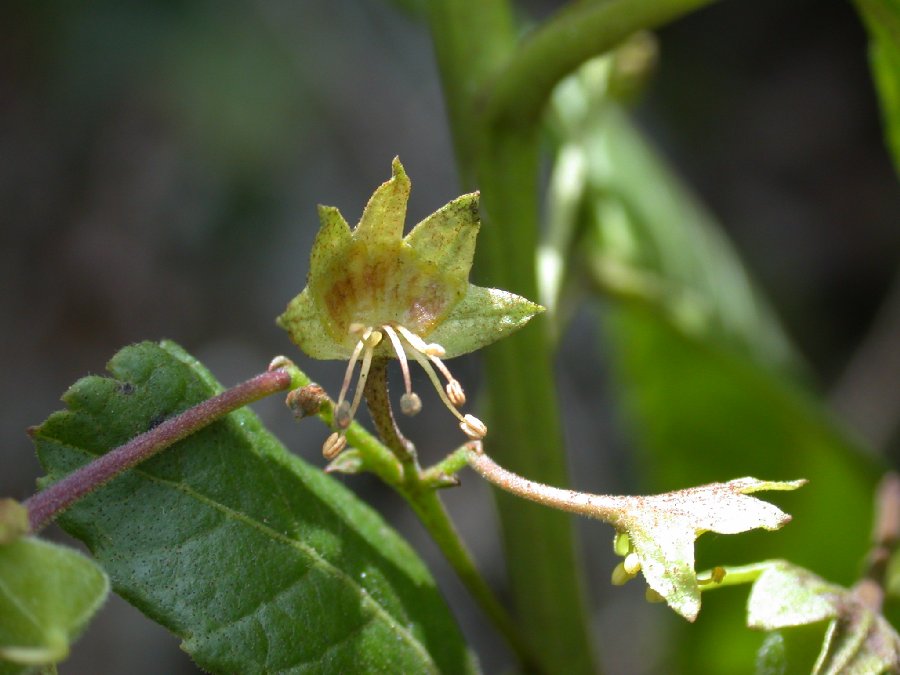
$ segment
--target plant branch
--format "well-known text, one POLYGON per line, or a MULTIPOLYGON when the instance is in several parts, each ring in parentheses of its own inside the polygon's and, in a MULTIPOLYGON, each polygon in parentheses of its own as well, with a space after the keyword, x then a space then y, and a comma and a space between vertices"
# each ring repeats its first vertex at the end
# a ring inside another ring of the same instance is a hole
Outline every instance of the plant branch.
POLYGON ((105 454, 34 495, 23 503, 28 511, 31 532, 37 532, 76 501, 98 488, 123 472, 135 466, 229 413, 248 404, 277 392, 287 390, 292 384, 291 374, 283 369, 276 369, 261 374, 187 410, 105 454))
POLYGON ((492 82, 487 83, 490 88, 484 95, 488 124, 507 129, 533 129, 538 125, 551 92, 558 82, 590 58, 605 53, 637 31, 657 27, 714 1, 710 0, 589 0, 570 4, 524 39, 521 44, 492 82))

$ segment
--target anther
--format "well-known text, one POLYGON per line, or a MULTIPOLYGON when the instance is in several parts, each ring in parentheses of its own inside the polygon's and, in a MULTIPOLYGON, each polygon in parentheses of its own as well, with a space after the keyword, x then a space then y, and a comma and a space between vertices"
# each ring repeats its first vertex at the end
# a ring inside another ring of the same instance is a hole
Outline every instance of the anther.
POLYGON ((430 343, 425 345, 425 347, 422 351, 428 356, 433 357, 437 357, 439 358, 445 356, 446 352, 444 348, 440 344, 434 343, 430 343))
POLYGON ((322 452, 325 459, 330 460, 334 459, 347 445, 347 440, 345 436, 338 432, 331 433, 323 444, 322 452))
POLYGON ((401 412, 407 416, 411 416, 415 415, 421 411, 422 405, 420 397, 413 392, 407 392, 402 395, 400 399, 400 404, 401 412))
POLYGON ((458 380, 452 378, 447 384, 445 389, 448 397, 455 406, 460 407, 464 405, 466 401, 466 397, 462 387, 458 380))
POLYGON ((487 433, 487 428, 485 424, 476 417, 470 414, 466 414, 460 424, 461 430, 470 438, 474 440, 479 440, 484 438, 487 433))
POLYGON ((632 552, 628 554, 622 562, 623 568, 627 573, 633 576, 637 574, 641 569, 641 563, 637 554, 632 552))
POLYGON ((340 403, 334 408, 333 419, 335 426, 340 429, 346 429, 351 423, 353 416, 351 413, 351 403, 345 400, 340 403))

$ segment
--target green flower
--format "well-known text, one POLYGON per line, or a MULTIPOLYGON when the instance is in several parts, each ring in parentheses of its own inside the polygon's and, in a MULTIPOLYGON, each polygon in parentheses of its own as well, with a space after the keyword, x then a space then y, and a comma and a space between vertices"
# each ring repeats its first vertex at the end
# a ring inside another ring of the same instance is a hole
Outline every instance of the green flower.
MULTIPOLYGON (((458 409, 466 402, 463 389, 442 360, 480 349, 521 327, 544 308, 514 294, 468 283, 479 227, 478 192, 458 197, 419 223, 404 237, 403 232, 410 182, 399 160, 394 158, 391 179, 380 186, 371 197, 356 228, 352 230, 335 207, 318 207, 322 226, 313 245, 307 287, 291 301, 277 321, 301 349, 313 358, 348 360, 347 370, 333 417, 340 434, 348 427, 358 408, 373 358, 398 358, 403 372, 405 389, 399 405, 404 414, 416 414, 422 406, 419 398, 412 390, 408 364, 410 356, 422 366, 447 407, 459 419, 462 430, 472 438, 481 438, 487 433, 484 424, 472 415, 463 415, 458 409), (357 362, 363 362, 352 402, 346 400, 357 362)), ((332 451, 343 448, 343 438, 332 437, 332 451)))
POLYGON ((774 505, 749 495, 764 490, 795 490, 807 481, 763 481, 749 476, 722 483, 715 483, 658 495, 615 497, 608 498, 616 507, 607 503, 602 519, 612 522, 619 532, 614 542, 614 550, 625 558, 613 571, 613 583, 620 584, 642 572, 649 587, 675 611, 692 622, 699 612, 701 586, 721 583, 724 570, 716 567, 709 576, 698 577, 694 567, 694 542, 702 534, 709 531, 721 534, 735 534, 755 529, 778 530, 792 518, 774 505))

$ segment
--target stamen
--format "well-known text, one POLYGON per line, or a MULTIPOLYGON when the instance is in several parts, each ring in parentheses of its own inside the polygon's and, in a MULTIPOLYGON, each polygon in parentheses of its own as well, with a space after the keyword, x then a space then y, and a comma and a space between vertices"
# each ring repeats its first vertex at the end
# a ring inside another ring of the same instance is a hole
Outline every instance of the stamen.
POLYGON ((353 419, 359 407, 365 387, 368 374, 373 356, 374 348, 382 341, 382 332, 375 330, 368 330, 363 339, 365 346, 362 365, 356 387, 352 404, 349 411, 349 419, 347 423, 349 426, 349 420, 353 419))
MULTIPOLYGON (((344 378, 335 409, 337 412, 344 400, 350 384, 356 363, 365 345, 364 342, 365 336, 356 343, 346 369, 344 378)), ((352 324, 353 327, 359 324, 352 324)))
POLYGON ((429 349, 429 345, 425 343, 423 339, 408 329, 401 325, 397 325, 396 328, 399 333, 405 338, 416 351, 426 354, 429 349))
POLYGON ((384 324, 383 328, 390 340, 400 362, 404 381, 406 395, 408 396, 412 394, 411 378, 405 351, 396 333, 392 327, 384 324))
POLYGON ((440 358, 446 353, 443 347, 436 343, 426 344, 421 338, 402 326, 397 326, 397 330, 403 335, 414 349, 426 355, 430 360, 437 367, 447 380, 446 391, 447 396, 454 406, 459 407, 465 404, 466 400, 465 394, 461 384, 455 378, 440 358))
POLYGON ((429 343, 423 351, 427 355, 431 357, 443 357, 446 352, 444 348, 440 345, 436 343, 429 343))
POLYGON ((325 459, 330 460, 334 459, 347 445, 347 439, 341 432, 333 432, 326 440, 323 445, 322 451, 325 459))
POLYGON ((425 371, 446 407, 459 419, 462 425, 466 420, 453 404, 448 397, 442 386, 438 377, 427 358, 419 351, 413 349, 412 354, 413 356, 425 371))
POLYGON ((338 429, 343 430, 349 426, 352 420, 351 409, 350 402, 345 400, 340 403, 334 408, 333 417, 334 424, 338 429))
POLYGON ((460 407, 465 404, 466 400, 465 394, 459 381, 454 378, 449 381, 446 386, 446 392, 448 397, 455 406, 460 407))
POLYGON ((476 417, 470 414, 466 414, 459 426, 463 432, 473 440, 481 440, 487 435, 487 428, 485 424, 476 417))
POLYGON ((422 405, 420 397, 413 392, 402 394, 400 401, 401 412, 409 417, 417 414, 421 411, 422 405))

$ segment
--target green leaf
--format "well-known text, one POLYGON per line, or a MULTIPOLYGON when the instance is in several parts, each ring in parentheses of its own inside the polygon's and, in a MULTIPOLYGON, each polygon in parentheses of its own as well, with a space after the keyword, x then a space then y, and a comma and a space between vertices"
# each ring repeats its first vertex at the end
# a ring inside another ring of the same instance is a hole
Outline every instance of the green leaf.
POLYGON ((778 562, 769 566, 754 583, 748 603, 748 625, 752 628, 768 630, 779 629, 830 621, 819 654, 812 672, 817 675, 838 675, 842 673, 868 673, 897 672, 900 668, 900 637, 883 617, 875 612, 854 592, 829 583, 806 569, 784 562, 778 562))
POLYGON ((896 170, 900 173, 900 2, 896 0, 856 0, 856 5, 866 25, 870 39, 870 63, 881 105, 887 143, 892 154, 896 170))
POLYGON ((27 536, 0 546, 0 674, 24 671, 27 667, 54 664, 68 656, 70 643, 75 639, 106 598, 110 584, 103 571, 93 562, 74 550, 27 536))
MULTIPOLYGON (((82 500, 59 519, 65 529, 86 543, 111 576, 115 591, 184 640, 183 647, 202 668, 215 672, 471 672, 476 667, 428 571, 407 544, 389 526, 337 482, 288 453, 262 426, 252 411, 243 408, 190 437, 82 500)), ((210 374, 176 345, 144 343, 121 350, 108 365, 113 378, 90 377, 80 380, 63 396, 69 410, 53 414, 34 434, 39 458, 54 480, 159 422, 217 393, 221 389, 210 374)))

